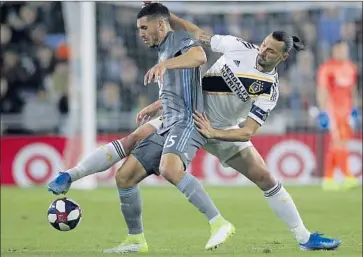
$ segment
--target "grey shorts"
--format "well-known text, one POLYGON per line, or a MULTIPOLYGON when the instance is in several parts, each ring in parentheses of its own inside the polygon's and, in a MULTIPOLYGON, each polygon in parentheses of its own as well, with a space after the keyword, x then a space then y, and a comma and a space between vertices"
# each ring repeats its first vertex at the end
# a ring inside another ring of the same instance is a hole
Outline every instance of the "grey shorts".
POLYGON ((141 141, 131 153, 143 166, 147 173, 159 175, 159 168, 161 156, 168 153, 172 153, 178 155, 182 161, 185 169, 186 169, 196 154, 197 150, 203 147, 206 142, 206 138, 199 133, 193 123, 187 123, 181 121, 172 126, 171 129, 163 134, 159 134, 155 132, 141 141))

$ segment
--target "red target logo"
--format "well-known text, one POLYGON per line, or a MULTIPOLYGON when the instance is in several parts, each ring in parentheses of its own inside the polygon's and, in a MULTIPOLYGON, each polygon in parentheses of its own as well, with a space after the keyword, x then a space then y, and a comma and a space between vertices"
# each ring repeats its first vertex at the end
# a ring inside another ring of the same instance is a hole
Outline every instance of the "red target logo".
POLYGON ((42 143, 34 143, 36 144, 31 144, 24 147, 18 152, 14 159, 12 170, 14 179, 17 185, 27 187, 36 184, 43 184, 51 180, 57 173, 61 168, 62 158, 58 151, 50 145, 42 143))
POLYGON ((209 183, 214 185, 218 185, 228 183, 236 183, 240 182, 239 180, 244 178, 237 172, 237 171, 229 167, 225 166, 223 166, 220 162, 218 158, 211 154, 207 153, 206 154, 203 159, 203 163, 202 166, 204 170, 204 182, 209 183))
POLYGON ((272 147, 266 158, 266 163, 270 171, 277 175, 278 178, 282 180, 286 179, 289 180, 298 179, 300 183, 303 182, 309 182, 312 172, 316 166, 316 160, 314 155, 309 146, 300 141, 296 140, 286 140, 272 147))

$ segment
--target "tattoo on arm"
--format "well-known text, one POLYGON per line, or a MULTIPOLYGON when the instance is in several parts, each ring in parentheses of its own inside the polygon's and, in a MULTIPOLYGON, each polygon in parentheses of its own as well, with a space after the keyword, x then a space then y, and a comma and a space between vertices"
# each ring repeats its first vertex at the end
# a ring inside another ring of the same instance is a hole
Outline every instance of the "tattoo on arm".
POLYGON ((205 32, 203 32, 198 36, 197 40, 198 38, 198 40, 202 45, 210 47, 211 45, 211 37, 213 37, 205 32))

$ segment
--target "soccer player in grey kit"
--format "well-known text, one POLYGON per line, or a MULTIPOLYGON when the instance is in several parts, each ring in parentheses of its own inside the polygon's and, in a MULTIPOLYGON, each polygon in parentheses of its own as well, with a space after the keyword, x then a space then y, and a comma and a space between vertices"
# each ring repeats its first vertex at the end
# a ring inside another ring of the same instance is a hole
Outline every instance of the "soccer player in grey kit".
POLYGON ((144 80, 145 84, 155 81, 160 85, 160 97, 163 108, 163 120, 161 128, 156 132, 145 138, 133 151, 128 159, 117 172, 116 178, 121 204, 121 209, 128 227, 129 234, 121 245, 104 252, 109 253, 148 252, 148 247, 143 232, 141 213, 141 198, 138 183, 151 174, 161 175, 167 180, 178 188, 195 207, 208 218, 211 228, 211 235, 205 249, 216 248, 234 233, 235 227, 222 217, 211 199, 196 178, 185 171, 198 150, 206 143, 206 138, 199 133, 194 124, 192 115, 194 111, 203 112, 203 99, 201 83, 200 65, 206 62, 205 52, 197 41, 184 31, 172 31, 169 22, 170 12, 163 4, 154 3, 142 8, 137 17, 137 25, 140 36, 147 45, 158 50, 159 62, 147 72, 144 80))

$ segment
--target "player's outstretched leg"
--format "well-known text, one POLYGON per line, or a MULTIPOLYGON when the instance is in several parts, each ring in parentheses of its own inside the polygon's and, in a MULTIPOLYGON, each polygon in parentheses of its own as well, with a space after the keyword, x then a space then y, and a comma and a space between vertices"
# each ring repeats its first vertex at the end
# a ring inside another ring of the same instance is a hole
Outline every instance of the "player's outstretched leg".
POLYGON ((208 250, 217 248, 226 241, 229 237, 235 233, 235 227, 221 216, 218 210, 210 197, 196 178, 190 174, 185 172, 183 163, 178 155, 171 153, 167 153, 162 156, 160 166, 160 174, 171 183, 177 187, 180 192, 184 194, 187 199, 191 203, 202 213, 206 216, 210 224, 211 235, 205 247, 208 250))
POLYGON ((121 210, 128 228, 128 235, 124 241, 119 245, 117 247, 105 250, 104 253, 129 253, 138 252, 143 253, 148 252, 148 248, 143 231, 142 214, 142 202, 138 183, 147 177, 147 173, 141 164, 132 154, 117 172, 116 177, 116 181, 121 204, 121 210))
POLYGON ((264 192, 264 195, 270 207, 274 212, 287 226, 294 235, 299 244, 301 250, 334 250, 341 244, 341 240, 324 237, 320 234, 316 233, 310 233, 306 228, 302 220, 293 200, 290 195, 281 184, 268 171, 264 161, 260 155, 254 147, 249 147, 238 153, 226 162, 230 167, 234 168, 253 182, 264 192))
POLYGON ((63 172, 60 172, 56 178, 48 184, 48 191, 49 191, 57 195, 67 193, 71 185, 71 183, 89 175, 104 171, 110 168, 115 164, 130 154, 130 152, 138 142, 152 133, 156 130, 154 126, 149 123, 146 123, 138 128, 131 134, 119 140, 116 140, 96 149, 83 159, 74 167, 63 172))

